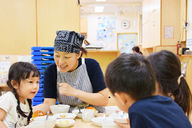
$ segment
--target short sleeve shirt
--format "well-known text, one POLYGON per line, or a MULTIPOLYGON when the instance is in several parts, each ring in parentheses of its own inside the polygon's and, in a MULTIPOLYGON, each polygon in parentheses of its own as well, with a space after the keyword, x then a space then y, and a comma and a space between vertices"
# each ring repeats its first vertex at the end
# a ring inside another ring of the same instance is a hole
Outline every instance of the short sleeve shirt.
MULTIPOLYGON (((16 109, 17 105, 17 101, 13 93, 12 92, 8 92, 6 93, 0 97, 0 108, 4 110, 5 112, 6 110, 6 115, 4 120, 3 121, 8 128, 15 128, 16 125, 16 128, 20 128, 22 126, 26 126, 28 122, 27 121, 27 117, 23 117, 19 114, 18 114, 16 109)), ((30 108, 28 103, 26 99, 26 104, 20 103, 21 110, 27 115, 29 115, 30 111, 30 108)))
MULTIPOLYGON (((85 62, 87 69, 88 75, 92 85, 93 89, 93 93, 96 93, 106 88, 104 81, 104 77, 101 69, 99 64, 96 60, 89 58, 85 58, 85 62)), ((44 75, 44 97, 47 98, 57 98, 57 86, 56 88, 57 82, 57 69, 56 64, 52 64, 47 67, 47 68, 44 75)), ((81 59, 79 59, 79 63, 78 67, 82 64, 81 59)))
POLYGON ((162 96, 153 96, 136 102, 130 107, 128 112, 129 114, 131 128, 192 128, 192 127, 188 119, 183 111, 171 98, 162 96))

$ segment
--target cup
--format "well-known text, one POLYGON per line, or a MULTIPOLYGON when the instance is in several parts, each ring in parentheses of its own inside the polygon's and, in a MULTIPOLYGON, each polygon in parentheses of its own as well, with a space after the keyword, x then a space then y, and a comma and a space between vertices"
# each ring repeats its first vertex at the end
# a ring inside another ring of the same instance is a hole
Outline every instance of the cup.
POLYGON ((90 122, 93 117, 94 119, 94 110, 88 109, 84 109, 82 112, 82 119, 87 122, 90 122))

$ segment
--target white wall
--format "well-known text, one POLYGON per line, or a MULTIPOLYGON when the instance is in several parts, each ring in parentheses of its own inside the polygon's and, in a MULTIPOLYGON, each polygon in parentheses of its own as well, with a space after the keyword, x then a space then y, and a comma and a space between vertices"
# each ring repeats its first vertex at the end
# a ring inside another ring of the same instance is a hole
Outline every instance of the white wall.
POLYGON ((103 44, 105 50, 117 50, 117 38, 116 40, 117 33, 138 33, 138 41, 140 42, 139 34, 140 32, 140 27, 139 23, 140 17, 139 13, 135 12, 136 13, 121 13, 114 15, 110 14, 106 15, 94 15, 96 14, 88 15, 87 17, 87 21, 88 25, 87 30, 87 37, 89 42, 90 40, 90 43, 99 44, 103 44), (114 38, 111 38, 113 39, 98 42, 97 39, 97 31, 98 17, 102 17, 102 16, 110 19, 115 18, 116 27, 114 31, 113 30, 114 38), (127 20, 129 23, 129 27, 127 29, 123 29, 121 26, 121 24, 123 20, 127 20))
POLYGON ((187 45, 186 43, 187 47, 189 47, 191 51, 192 49, 192 0, 188 0, 188 5, 187 3, 188 6, 187 15, 188 13, 187 18, 188 25, 187 30, 187 45))

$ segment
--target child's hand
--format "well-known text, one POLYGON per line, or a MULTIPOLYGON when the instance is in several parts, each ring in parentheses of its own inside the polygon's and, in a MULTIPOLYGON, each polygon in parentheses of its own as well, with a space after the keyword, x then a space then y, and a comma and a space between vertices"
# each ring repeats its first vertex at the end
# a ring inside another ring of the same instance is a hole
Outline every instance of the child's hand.
POLYGON ((127 119, 127 123, 121 123, 114 121, 116 124, 122 128, 130 128, 130 123, 129 119, 127 119))

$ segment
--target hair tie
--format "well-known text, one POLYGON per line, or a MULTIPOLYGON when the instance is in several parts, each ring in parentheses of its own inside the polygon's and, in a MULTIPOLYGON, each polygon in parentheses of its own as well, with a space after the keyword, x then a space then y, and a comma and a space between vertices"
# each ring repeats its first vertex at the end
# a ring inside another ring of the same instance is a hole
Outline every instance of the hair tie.
POLYGON ((185 76, 182 74, 179 76, 177 82, 178 80, 178 86, 180 84, 182 76, 183 77, 185 76))

